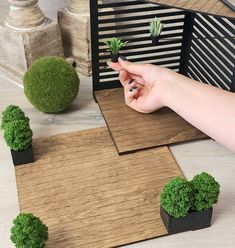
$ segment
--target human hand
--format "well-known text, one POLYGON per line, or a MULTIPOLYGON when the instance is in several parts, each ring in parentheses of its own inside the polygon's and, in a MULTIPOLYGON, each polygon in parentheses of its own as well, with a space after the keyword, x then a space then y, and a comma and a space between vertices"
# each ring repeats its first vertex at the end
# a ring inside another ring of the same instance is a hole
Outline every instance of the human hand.
POLYGON ((117 63, 108 62, 109 67, 110 67, 114 70, 119 72, 119 79, 122 84, 124 88, 125 101, 128 106, 139 112, 146 113, 150 113, 155 111, 164 106, 165 106, 164 99, 164 91, 163 86, 171 75, 167 75, 173 73, 168 69, 153 65, 149 64, 138 64, 129 62, 119 58, 119 62, 117 63))

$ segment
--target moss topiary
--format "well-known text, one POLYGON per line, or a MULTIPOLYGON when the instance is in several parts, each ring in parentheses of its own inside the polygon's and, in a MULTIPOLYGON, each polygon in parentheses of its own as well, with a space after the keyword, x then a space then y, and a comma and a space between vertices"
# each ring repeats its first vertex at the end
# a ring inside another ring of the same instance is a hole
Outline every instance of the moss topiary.
POLYGON ((40 111, 47 113, 57 113, 62 111, 68 108, 72 103, 76 97, 78 93, 80 81, 75 69, 74 69, 72 65, 63 59, 58 57, 43 57, 34 62, 33 64, 24 75, 24 86, 25 94, 30 102, 40 111))
POLYGON ((172 216, 177 218, 181 217, 186 216, 188 212, 191 208, 193 204, 194 199, 193 194, 193 190, 189 182, 183 178, 177 177, 164 186, 163 190, 160 197, 161 199, 161 206, 172 216))
POLYGON ((1 129, 5 129, 6 125, 11 122, 13 121, 20 120, 27 120, 29 123, 29 118, 25 116, 24 112, 20 109, 20 107, 13 105, 9 105, 2 114, 2 120, 1 129))
POLYGON ((5 126, 4 135, 5 140, 7 144, 12 150, 17 151, 22 151, 26 149, 32 145, 32 131, 29 125, 29 121, 26 119, 25 120, 21 120, 15 121, 9 123, 5 126))
POLYGON ((211 208, 213 204, 217 202, 220 191, 220 186, 218 182, 216 182, 214 178, 210 175, 204 172, 200 174, 195 176, 194 177, 191 181, 192 186, 194 190, 195 201, 194 202, 193 209, 199 211, 205 210, 211 208))
POLYGON ((44 225, 40 219, 36 217, 32 214, 27 214, 21 213, 15 218, 13 222, 14 226, 11 229, 11 237, 10 237, 16 248, 44 248, 46 242, 48 238, 48 229, 46 225, 44 225))

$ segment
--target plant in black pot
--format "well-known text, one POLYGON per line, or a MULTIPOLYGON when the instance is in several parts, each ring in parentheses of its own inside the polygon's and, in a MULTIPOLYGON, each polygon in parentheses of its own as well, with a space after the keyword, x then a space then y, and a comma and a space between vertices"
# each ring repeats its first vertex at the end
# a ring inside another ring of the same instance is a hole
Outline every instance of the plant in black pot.
POLYGON ((14 165, 18 165, 30 163, 34 162, 34 159, 32 147, 32 136, 33 134, 29 124, 29 122, 26 118, 21 120, 17 120, 9 122, 4 128, 4 137, 7 144, 11 149, 11 152, 14 165))
POLYGON ((163 221, 167 229, 169 234, 171 234, 191 230, 195 230, 205 228, 211 225, 212 212, 212 208, 213 204, 217 202, 220 190, 220 186, 211 175, 204 172, 200 174, 195 176, 192 181, 188 181, 179 177, 172 180, 167 184, 164 187, 161 194, 161 206, 160 213, 163 221))
POLYGON ((123 41, 119 38, 112 38, 112 39, 105 41, 104 40, 104 44, 108 47, 107 51, 111 53, 111 61, 115 63, 116 62, 118 62, 119 53, 122 47, 123 47, 129 42, 127 41, 123 41))
POLYGON ((153 45, 157 45, 159 41, 160 37, 160 35, 164 26, 164 24, 160 21, 162 20, 160 20, 155 17, 155 18, 150 21, 150 25, 149 28, 151 36, 152 42, 153 45))
POLYGON ((30 213, 28 214, 24 213, 20 213, 13 221, 13 226, 11 229, 11 234, 10 238, 13 243, 14 243, 16 248, 44 248, 48 239, 48 227, 45 225, 43 223, 39 218, 30 213))

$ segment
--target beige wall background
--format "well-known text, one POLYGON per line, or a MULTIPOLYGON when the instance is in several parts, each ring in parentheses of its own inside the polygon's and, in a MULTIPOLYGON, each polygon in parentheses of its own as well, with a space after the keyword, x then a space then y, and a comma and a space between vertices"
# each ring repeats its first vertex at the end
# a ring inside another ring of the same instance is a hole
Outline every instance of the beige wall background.
MULTIPOLYGON (((55 20, 57 19, 57 11, 63 8, 66 4, 66 0, 49 0, 51 1, 45 0, 39 0, 39 5, 47 17, 49 17, 55 20)), ((0 22, 2 22, 5 18, 7 14, 9 6, 8 1, 6 0, 0 0, 0 22)))

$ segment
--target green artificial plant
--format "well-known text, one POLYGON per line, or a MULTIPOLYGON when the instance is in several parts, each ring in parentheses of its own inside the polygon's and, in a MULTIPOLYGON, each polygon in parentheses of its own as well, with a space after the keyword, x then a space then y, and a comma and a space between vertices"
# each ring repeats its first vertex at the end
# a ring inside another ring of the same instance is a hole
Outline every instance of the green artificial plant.
POLYGON ((24 112, 20 109, 20 107, 13 105, 9 105, 5 110, 2 114, 2 120, 1 129, 5 129, 6 125, 11 122, 13 121, 22 120, 27 120, 29 123, 29 118, 25 116, 24 112))
POLYGON ((113 38, 109 40, 102 42, 108 47, 107 51, 111 52, 114 55, 118 55, 120 50, 121 50, 121 48, 125 46, 128 42, 128 41, 123 42, 125 41, 123 41, 119 38, 113 38))
POLYGON ((48 57, 43 57, 37 60, 33 63, 25 74, 23 79, 24 83, 24 88, 25 94, 33 106, 42 112, 49 113, 58 113, 68 108, 72 103, 75 99, 78 93, 79 89, 80 81, 76 71, 72 65, 68 62, 62 58, 50 56, 48 57))
POLYGON ((164 186, 163 190, 160 197, 161 199, 161 206, 171 215, 177 218, 182 217, 187 215, 188 211, 192 208, 194 200, 193 191, 193 190, 190 183, 186 180, 180 177, 176 177, 176 178, 172 180, 164 186))
POLYGON ((160 36, 161 33, 164 26, 164 25, 161 21, 161 20, 155 17, 155 18, 150 21, 150 25, 149 28, 151 36, 152 37, 156 37, 160 36))
POLYGON ((30 128, 28 119, 22 119, 24 120, 19 120, 10 122, 5 126, 4 133, 4 137, 7 144, 12 150, 17 151, 21 151, 25 150, 32 145, 32 138, 33 134, 31 128, 30 128))
POLYGON ((13 226, 11 229, 11 237, 10 235, 11 240, 15 245, 16 248, 44 248, 47 240, 48 240, 48 230, 47 226, 43 224, 41 220, 30 213, 28 214, 24 213, 20 213, 13 221, 13 226))
POLYGON ((197 175, 193 177, 191 181, 177 177, 169 182, 164 186, 160 197, 161 205, 165 210, 170 215, 176 218, 182 217, 187 215, 189 211, 201 211, 206 210, 212 207, 218 201, 218 197, 220 192, 220 185, 212 176, 205 172, 197 175))
POLYGON ((205 210, 211 208, 213 204, 217 203, 219 194, 220 192, 220 186, 218 182, 210 175, 204 172, 196 176, 195 175, 191 181, 191 184, 194 190, 194 194, 195 200, 194 199, 193 209, 197 211, 200 211, 205 210))

